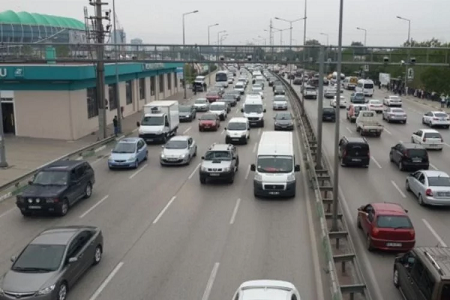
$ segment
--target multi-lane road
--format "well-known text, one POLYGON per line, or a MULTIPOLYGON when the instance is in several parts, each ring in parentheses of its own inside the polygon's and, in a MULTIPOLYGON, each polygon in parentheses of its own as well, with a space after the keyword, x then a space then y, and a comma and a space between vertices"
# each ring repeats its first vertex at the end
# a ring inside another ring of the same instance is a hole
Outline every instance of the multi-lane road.
MULTIPOLYGON (((188 167, 161 167, 159 163, 160 145, 149 145, 149 159, 136 170, 124 171, 109 171, 106 161, 110 148, 98 153, 104 157, 90 159, 97 177, 93 196, 73 207, 65 217, 43 217, 23 218, 11 199, 0 204, 0 274, 10 267, 9 257, 16 254, 39 232, 51 226, 81 224, 98 226, 103 230, 105 241, 103 261, 88 272, 70 292, 69 299, 86 299, 92 300, 121 299, 208 300, 231 299, 238 286, 244 281, 254 279, 277 279, 291 281, 297 286, 303 299, 322 299, 323 294, 328 295, 329 288, 322 289, 320 271, 313 224, 314 215, 308 204, 308 194, 302 171, 298 176, 297 198, 287 201, 255 199, 253 195, 253 175, 250 171, 250 164, 254 163, 259 137, 264 130, 273 130, 272 91, 267 85, 265 89, 267 110, 265 129, 252 129, 249 145, 238 146, 240 168, 234 184, 200 184, 198 174, 201 156, 213 142, 222 143, 226 140, 223 129, 227 122, 222 122, 219 132, 198 132, 198 121, 181 124, 178 133, 192 136, 198 144, 198 155, 188 167)), ((241 100, 228 117, 240 116, 241 100)), ((300 157, 299 140, 295 137, 296 155, 300 157)), ((375 171, 375 166, 371 166, 370 175, 375 171)), ((425 232, 419 232, 419 237, 425 236, 425 232)), ((348 173, 350 182, 353 176, 348 173)))
MULTIPOLYGON (((347 168, 339 167, 340 177, 340 193, 343 209, 352 216, 348 223, 355 237, 353 240, 364 269, 364 273, 375 299, 403 299, 392 283, 392 275, 394 254, 380 253, 368 253, 364 245, 364 239, 360 231, 356 230, 357 207, 372 202, 396 202, 407 208, 416 231, 416 246, 435 246, 439 243, 444 246, 450 245, 450 226, 449 209, 444 207, 433 208, 421 207, 414 196, 405 190, 405 180, 408 173, 399 171, 397 166, 389 161, 389 149, 400 141, 411 142, 411 134, 421 128, 428 128, 421 123, 423 112, 434 110, 427 106, 411 101, 403 100, 403 108, 408 116, 407 124, 392 124, 382 121, 381 115, 379 115, 380 122, 384 123, 385 129, 381 137, 366 137, 370 146, 371 163, 369 168, 347 168)), ((450 173, 450 131, 446 129, 438 129, 446 142, 443 151, 429 151, 430 163, 430 169, 441 170, 450 173)), ((323 140, 324 154, 332 167, 334 159, 333 152, 335 143, 334 138, 335 125, 331 123, 323 123, 323 140)), ((356 125, 346 120, 346 110, 341 108, 340 117, 340 136, 360 136, 356 131, 356 125)), ((305 108, 315 128, 317 123, 317 101, 306 99, 305 108)), ((382 100, 386 93, 377 89, 373 98, 382 100)), ((324 99, 324 107, 329 107, 329 100, 324 99)), ((350 92, 344 91, 348 104, 350 92)), ((298 86, 294 89, 299 90, 298 86)))

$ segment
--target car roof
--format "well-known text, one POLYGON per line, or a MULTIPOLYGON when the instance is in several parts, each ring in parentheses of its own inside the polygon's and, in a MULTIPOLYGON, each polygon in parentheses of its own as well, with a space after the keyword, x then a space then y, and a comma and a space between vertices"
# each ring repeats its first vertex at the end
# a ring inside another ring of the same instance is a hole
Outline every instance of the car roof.
POLYGON ((195 101, 200 100, 205 101, 209 101, 205 98, 198 98, 196 99, 195 100, 195 101))
POLYGON ((242 295, 240 299, 244 300, 251 299, 283 300, 287 300, 288 295, 291 291, 295 290, 295 286, 289 282, 277 280, 253 280, 242 283, 239 289, 242 295))
POLYGON ((227 151, 231 150, 230 148, 230 144, 214 144, 210 147, 209 151, 227 151))
POLYGON ((90 229, 88 230, 96 229, 96 227, 90 226, 63 226, 59 227, 56 227, 48 229, 40 233, 30 244, 37 244, 44 245, 42 244, 53 245, 67 245, 74 236, 78 233, 83 230, 90 229))
POLYGON ((83 163, 86 161, 80 160, 60 160, 62 161, 58 161, 54 162, 47 166, 43 168, 43 170, 47 170, 64 171, 71 170, 83 163))
POLYGON ((442 171, 432 170, 422 170, 420 171, 428 177, 443 177, 447 178, 450 177, 448 174, 442 171))
POLYGON ((438 276, 445 280, 448 280, 450 275, 450 248, 446 247, 436 246, 438 247, 417 247, 413 249, 413 250, 426 266, 427 270, 435 270, 438 276))
POLYGON ((431 111, 431 113, 435 114, 437 113, 441 113, 448 114, 444 111, 431 111))
POLYGON ((348 142, 351 143, 362 143, 367 144, 367 142, 365 138, 357 137, 345 137, 348 142))
POLYGON ((422 145, 414 143, 408 142, 404 142, 399 144, 402 144, 405 148, 410 149, 421 149, 426 150, 422 145))
POLYGON ((383 202, 381 203, 371 203, 372 207, 374 207, 378 214, 382 214, 399 215, 406 215, 406 212, 404 208, 400 205, 396 203, 387 202, 383 202))
POLYGON ((230 119, 229 122, 229 123, 236 122, 248 122, 248 119, 244 117, 234 117, 230 119))
POLYGON ((187 141, 190 137, 191 136, 181 135, 175 135, 177 136, 173 136, 170 140, 171 141, 187 141))
POLYGON ((136 143, 140 140, 142 139, 138 137, 128 137, 126 138, 121 139, 118 143, 136 143))
POLYGON ((211 103, 211 105, 218 104, 222 105, 226 105, 226 102, 222 101, 218 101, 211 103))
POLYGON ((425 133, 438 133, 440 132, 434 129, 430 129, 424 128, 423 129, 419 129, 419 130, 424 132, 425 133))

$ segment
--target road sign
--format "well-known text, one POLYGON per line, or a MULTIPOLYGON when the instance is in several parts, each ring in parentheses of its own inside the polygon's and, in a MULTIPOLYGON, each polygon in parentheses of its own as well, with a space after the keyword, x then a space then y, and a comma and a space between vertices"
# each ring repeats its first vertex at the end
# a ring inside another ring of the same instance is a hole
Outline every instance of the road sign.
POLYGON ((410 80, 413 80, 414 78, 414 72, 413 68, 408 68, 407 74, 407 78, 410 80))
POLYGON ((369 65, 364 65, 364 70, 365 72, 369 72, 369 65))

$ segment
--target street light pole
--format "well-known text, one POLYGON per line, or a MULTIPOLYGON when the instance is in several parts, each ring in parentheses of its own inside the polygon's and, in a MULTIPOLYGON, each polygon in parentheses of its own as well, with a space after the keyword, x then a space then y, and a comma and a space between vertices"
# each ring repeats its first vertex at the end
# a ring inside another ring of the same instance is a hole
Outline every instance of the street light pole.
POLYGON ((322 35, 326 36, 327 46, 329 46, 329 34, 324 33, 320 33, 320 35, 322 35))
POLYGON ((119 69, 118 65, 119 53, 117 38, 116 23, 116 15, 115 0, 113 0, 113 24, 115 51, 116 60, 115 65, 115 82, 116 80, 115 89, 115 97, 116 105, 117 125, 117 129, 118 133, 122 133, 122 115, 120 97, 119 76, 119 69))
POLYGON ((341 82, 342 60, 342 40, 343 14, 344 0, 340 0, 339 24, 338 45, 338 53, 337 76, 336 111, 335 138, 334 145, 334 169, 333 192, 333 201, 332 222, 331 231, 339 231, 338 224, 339 192, 339 166, 340 162, 339 157, 339 151, 340 119, 340 114, 341 82))
MULTIPOLYGON (((196 11, 193 11, 185 13, 182 14, 182 21, 183 39, 183 50, 185 50, 185 16, 196 13, 198 13, 198 10, 194 10, 196 11)), ((186 78, 186 74, 183 74, 184 86, 184 99, 187 99, 187 89, 186 78)))
MULTIPOLYGON (((208 45, 210 45, 210 28, 213 27, 217 26, 220 24, 218 23, 211 25, 208 26, 208 45)), ((209 78, 209 86, 211 86, 211 64, 208 64, 209 78)), ((211 59, 211 55, 210 57, 209 61, 211 59)))
MULTIPOLYGON (((306 72, 306 47, 305 49, 306 43, 306 38, 307 18, 307 0, 305 0, 304 13, 304 28, 303 41, 303 45, 304 45, 302 53, 303 59, 303 68, 302 79, 302 83, 301 87, 304 87, 305 82, 304 80, 306 72)), ((302 113, 304 114, 306 113, 304 107, 304 99, 302 96, 301 106, 302 104, 302 113)))
MULTIPOLYGON (((409 19, 398 16, 397 17, 398 19, 403 20, 408 22, 408 42, 410 48, 412 45, 410 33, 411 33, 411 20, 409 19)), ((408 65, 410 62, 410 50, 408 53, 408 62, 409 63, 405 64, 405 95, 407 92, 408 72, 408 65)))
POLYGON ((355 29, 362 31, 364 31, 364 46, 367 46, 367 30, 363 28, 358 27, 355 29))

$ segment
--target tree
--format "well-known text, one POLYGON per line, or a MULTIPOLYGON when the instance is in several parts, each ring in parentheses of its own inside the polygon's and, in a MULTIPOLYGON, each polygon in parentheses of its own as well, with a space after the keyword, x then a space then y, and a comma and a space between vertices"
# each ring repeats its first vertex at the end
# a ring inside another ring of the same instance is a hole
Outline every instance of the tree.
POLYGON ((427 67, 422 73, 420 77, 422 83, 424 87, 424 89, 430 92, 435 92, 439 94, 444 93, 445 95, 450 94, 450 87, 449 83, 450 77, 450 69, 446 68, 439 68, 427 67))

